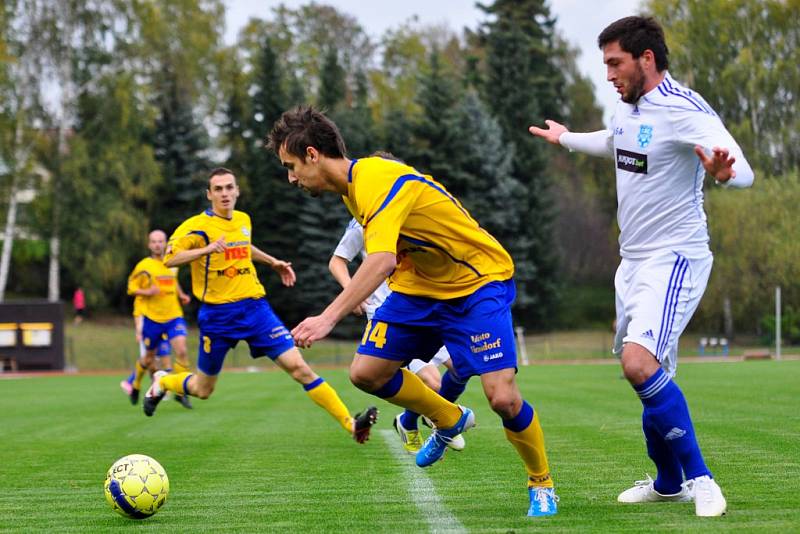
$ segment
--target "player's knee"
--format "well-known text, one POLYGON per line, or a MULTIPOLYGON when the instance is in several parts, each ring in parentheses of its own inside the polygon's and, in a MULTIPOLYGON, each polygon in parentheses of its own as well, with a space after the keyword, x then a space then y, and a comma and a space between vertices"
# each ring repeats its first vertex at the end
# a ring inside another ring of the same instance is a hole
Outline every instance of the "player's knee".
POLYGON ((488 399, 492 410, 504 419, 510 419, 514 417, 518 414, 521 407, 521 399, 516 395, 512 394, 512 392, 496 392, 488 399))
POLYGON ((350 370, 350 379, 352 384, 359 389, 368 392, 374 391, 380 386, 376 382, 375 377, 370 375, 369 374, 353 365, 350 370))
POLYGON ((660 364, 654 355, 645 348, 635 343, 625 344, 621 360, 623 374, 630 383, 636 385, 644 382, 658 370, 660 364))

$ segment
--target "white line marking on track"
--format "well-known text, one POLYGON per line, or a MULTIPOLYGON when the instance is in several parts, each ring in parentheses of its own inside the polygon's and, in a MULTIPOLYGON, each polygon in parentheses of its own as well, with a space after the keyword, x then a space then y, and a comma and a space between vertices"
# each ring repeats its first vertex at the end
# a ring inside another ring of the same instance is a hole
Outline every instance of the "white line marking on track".
POLYGON ((403 448, 396 433, 392 430, 382 429, 379 433, 402 467, 404 476, 407 482, 409 494, 432 533, 466 533, 467 531, 457 518, 445 507, 437 493, 431 480, 421 468, 417 467, 412 456, 407 453, 403 448))

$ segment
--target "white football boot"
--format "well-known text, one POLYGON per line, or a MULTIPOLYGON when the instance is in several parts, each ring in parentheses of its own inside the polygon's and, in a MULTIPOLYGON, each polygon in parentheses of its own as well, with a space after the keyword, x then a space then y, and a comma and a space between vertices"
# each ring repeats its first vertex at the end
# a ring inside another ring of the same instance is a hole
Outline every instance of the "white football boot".
POLYGON ((685 484, 681 486, 681 491, 675 494, 667 495, 663 495, 657 492, 654 488, 654 482, 648 474, 647 479, 635 482, 634 486, 622 492, 618 497, 618 502, 625 503, 669 502, 692 502, 692 494, 689 488, 685 484))
POLYGON ((695 501, 695 505, 696 515, 702 517, 717 517, 725 514, 727 504, 719 486, 714 479, 708 476, 701 476, 684 483, 684 487, 690 491, 695 501))

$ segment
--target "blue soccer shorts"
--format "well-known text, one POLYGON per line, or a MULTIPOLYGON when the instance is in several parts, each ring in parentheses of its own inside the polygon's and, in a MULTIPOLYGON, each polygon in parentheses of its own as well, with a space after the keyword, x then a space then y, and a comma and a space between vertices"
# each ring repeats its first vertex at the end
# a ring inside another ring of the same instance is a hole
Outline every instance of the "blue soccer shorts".
POLYGON ((221 304, 202 304, 198 316, 200 335, 197 364, 198 369, 209 376, 216 376, 221 371, 227 352, 243 339, 248 343, 252 358, 267 356, 273 360, 294 347, 294 341, 290 333, 273 311, 265 299, 246 299, 236 302, 221 304))
MULTIPOLYGON (((156 352, 156 356, 161 357, 165 357, 171 355, 171 343, 162 336, 162 339, 158 345, 156 352)), ((146 349, 144 341, 140 341, 140 356, 144 356, 146 349)))
POLYGON ((511 309, 516 294, 513 279, 501 282, 490 282, 468 296, 449 300, 440 300, 424 297, 406 295, 396 292, 392 293, 376 311, 373 319, 369 321, 357 353, 407 363, 413 358, 428 361, 437 353, 443 344, 449 352, 457 375, 463 379, 502 369, 517 368, 516 351, 511 309))
POLYGON ((179 336, 187 336, 187 326, 183 317, 179 317, 163 323, 154 321, 145 316, 144 318, 142 332, 144 346, 148 350, 157 350, 160 356, 163 349, 162 344, 165 340, 169 346, 169 340, 179 336))

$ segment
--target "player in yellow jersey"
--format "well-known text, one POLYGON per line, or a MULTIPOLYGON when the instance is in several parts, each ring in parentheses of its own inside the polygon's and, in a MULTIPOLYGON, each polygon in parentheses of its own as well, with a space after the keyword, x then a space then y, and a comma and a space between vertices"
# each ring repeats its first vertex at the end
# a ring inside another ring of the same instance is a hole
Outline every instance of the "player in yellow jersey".
POLYGON ((145 396, 144 407, 146 415, 151 415, 167 390, 182 395, 187 394, 206 399, 212 394, 228 350, 242 340, 248 343, 252 357, 267 356, 302 386, 312 400, 330 413, 357 442, 362 443, 368 439, 370 430, 377 418, 377 409, 373 406, 353 418, 335 390, 309 367, 294 344, 290 333, 274 313, 265 298, 265 291, 258 279, 253 261, 264 263, 277 272, 285 286, 295 285, 296 277, 290 263, 270 256, 253 245, 250 217, 245 213, 234 209, 240 192, 234 175, 229 169, 219 168, 211 172, 206 193, 212 207, 182 223, 170 238, 165 264, 173 267, 189 263, 191 267, 193 293, 202 303, 198 317, 201 338, 197 364, 198 372, 175 376, 156 373, 156 380, 145 396))
MULTIPOLYGON (((132 314, 134 321, 136 343, 139 348, 139 359, 144 358, 146 353, 142 334, 144 319, 143 311, 145 297, 137 296, 134 299, 132 314)), ((133 405, 137 405, 140 389, 132 387, 137 377, 137 368, 135 366, 131 374, 120 382, 120 386, 123 391, 129 398, 133 405)), ((156 352, 159 363, 159 368, 167 370, 171 368, 171 363, 170 359, 171 351, 170 341, 163 339, 163 335, 156 352)), ((191 407, 190 401, 186 397, 179 398, 175 398, 191 407)), ((157 370, 155 365, 148 369, 151 375, 157 370)))
POLYGON ((367 255, 350 282, 320 315, 305 319, 291 331, 297 346, 306 347, 326 336, 338 322, 363 301, 387 278, 392 292, 369 321, 350 370, 352 382, 360 389, 430 418, 437 427, 416 455, 417 466, 427 467, 442 457, 450 440, 476 424, 472 410, 455 405, 424 385, 420 379, 402 366, 412 358, 429 359, 445 344, 459 378, 479 376, 491 407, 502 419, 506 435, 521 457, 528 473, 529 516, 554 515, 558 509, 538 415, 522 397, 515 381, 516 357, 511 305, 515 297, 513 260, 500 244, 478 224, 442 184, 401 162, 375 157, 347 159, 344 142, 335 124, 318 110, 303 106, 283 113, 268 135, 268 144, 288 170, 288 182, 315 196, 325 192, 341 195, 352 216, 364 227, 364 243, 367 255))
MULTIPOLYGON (((128 279, 128 294, 135 297, 134 312, 135 322, 137 311, 141 313, 141 333, 137 330, 137 338, 140 334, 145 351, 137 361, 129 395, 133 404, 137 403, 142 377, 145 371, 155 369, 155 359, 157 354, 163 358, 167 357, 169 353, 162 344, 164 340, 168 341, 171 348, 175 353, 175 371, 180 372, 188 371, 190 367, 186 349, 186 337, 187 329, 181 305, 189 303, 190 297, 184 293, 178 281, 176 268, 167 267, 164 263, 164 254, 166 246, 166 234, 160 230, 153 230, 148 237, 149 257, 143 259, 135 266, 128 279)), ((187 408, 191 408, 191 403, 185 397, 176 397, 187 408)), ((169 362, 165 361, 168 371, 172 370, 169 362)))

